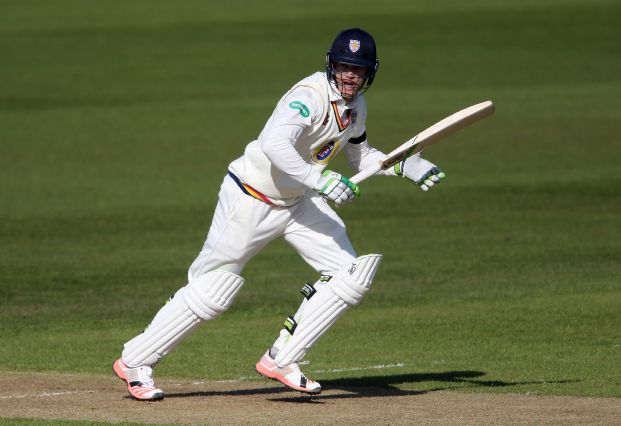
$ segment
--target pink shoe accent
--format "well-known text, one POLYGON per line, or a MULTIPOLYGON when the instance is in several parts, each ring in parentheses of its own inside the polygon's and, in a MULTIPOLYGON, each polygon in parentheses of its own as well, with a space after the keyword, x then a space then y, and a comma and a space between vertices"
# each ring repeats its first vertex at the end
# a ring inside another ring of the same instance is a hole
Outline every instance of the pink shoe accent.
POLYGON ((313 394, 317 394, 321 392, 321 385, 317 382, 307 378, 301 372, 297 363, 291 364, 285 367, 279 367, 273 359, 269 355, 268 351, 259 361, 255 366, 258 373, 270 379, 278 381, 290 388, 298 391, 313 394))
POLYGON ((164 399, 164 393, 162 390, 155 387, 149 373, 148 375, 143 375, 143 380, 128 381, 127 372, 130 368, 126 366, 121 358, 118 358, 113 364, 113 370, 117 377, 126 383, 130 394, 134 399, 142 401, 152 401, 164 399))

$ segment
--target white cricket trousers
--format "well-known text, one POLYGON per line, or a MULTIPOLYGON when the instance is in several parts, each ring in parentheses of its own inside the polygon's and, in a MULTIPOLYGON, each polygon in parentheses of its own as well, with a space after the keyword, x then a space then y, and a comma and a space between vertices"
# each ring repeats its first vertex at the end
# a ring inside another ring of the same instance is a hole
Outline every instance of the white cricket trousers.
POLYGON ((226 175, 220 189, 218 202, 210 229, 203 247, 198 256, 189 268, 188 275, 189 283, 200 275, 218 268, 240 275, 247 262, 271 241, 281 236, 295 249, 306 262, 320 274, 331 275, 353 261, 357 256, 347 236, 344 222, 320 195, 310 189, 296 205, 285 207, 273 206, 244 193, 231 177, 226 175))

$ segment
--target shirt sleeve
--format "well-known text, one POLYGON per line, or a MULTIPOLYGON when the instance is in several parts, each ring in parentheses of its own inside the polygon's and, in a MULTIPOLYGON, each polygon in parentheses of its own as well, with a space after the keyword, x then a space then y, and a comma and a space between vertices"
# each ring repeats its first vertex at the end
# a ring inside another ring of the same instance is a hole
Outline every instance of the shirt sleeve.
POLYGON ((276 168, 311 189, 319 178, 320 173, 316 170, 301 157, 294 145, 304 130, 321 117, 322 113, 319 96, 311 87, 298 87, 286 96, 278 105, 261 137, 261 149, 276 168))
MULTIPOLYGON (((384 158, 385 153, 371 146, 365 137, 365 140, 356 144, 348 143, 345 148, 345 151, 350 167, 357 172, 358 172, 376 164, 384 158)), ((397 174, 392 166, 386 170, 381 170, 375 174, 382 175, 393 176, 397 174)))
MULTIPOLYGON (((357 110, 358 110, 354 135, 347 143, 344 150, 350 166, 354 171, 358 172, 380 162, 385 155, 383 152, 371 146, 367 140, 366 125, 367 110, 365 98, 361 96, 357 110)), ((382 170, 377 173, 379 175, 396 175, 392 167, 387 170, 382 170)))

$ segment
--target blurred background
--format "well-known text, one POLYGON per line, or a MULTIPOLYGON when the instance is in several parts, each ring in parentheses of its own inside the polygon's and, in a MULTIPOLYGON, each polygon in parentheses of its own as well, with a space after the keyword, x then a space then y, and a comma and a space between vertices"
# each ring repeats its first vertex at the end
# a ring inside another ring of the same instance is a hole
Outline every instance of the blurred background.
MULTIPOLYGON (((324 55, 339 30, 358 25, 375 35, 381 66, 372 88, 365 94, 369 107, 367 133, 371 144, 386 152, 442 118, 466 106, 491 98, 496 103, 496 114, 429 149, 424 155, 448 173, 443 185, 426 194, 401 179, 373 178, 362 184, 363 197, 340 211, 358 253, 380 252, 386 256, 371 293, 360 307, 348 313, 310 352, 311 370, 325 371, 318 379, 343 376, 325 369, 380 364, 401 365, 395 373, 481 371, 486 379, 446 384, 412 382, 401 385, 406 388, 456 387, 471 390, 619 396, 621 268, 620 192, 621 49, 618 27, 621 4, 611 0, 431 1, 363 0, 350 4, 328 2, 174 1, 4 0, 0 3, 0 336, 0 370, 107 373, 125 341, 140 332, 167 298, 186 281, 186 270, 202 246, 226 168, 259 133, 279 98, 298 80, 324 68, 324 55)), ((273 340, 284 318, 298 308, 301 285, 317 276, 286 244, 277 241, 250 263, 244 272, 247 282, 231 311, 196 334, 161 364, 161 374, 212 379, 250 376, 253 364, 273 340)), ((338 158, 330 168, 351 175, 343 158, 338 158)))

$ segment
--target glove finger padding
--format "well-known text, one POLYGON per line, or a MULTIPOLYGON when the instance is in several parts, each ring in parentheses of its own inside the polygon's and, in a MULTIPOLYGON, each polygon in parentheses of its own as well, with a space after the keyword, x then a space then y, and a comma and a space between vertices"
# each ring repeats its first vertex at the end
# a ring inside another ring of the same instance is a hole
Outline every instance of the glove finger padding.
POLYGON ((327 199, 335 202, 336 205, 339 206, 353 200, 360 192, 358 186, 345 177, 338 173, 326 169, 322 174, 320 178, 313 189, 327 199))
POLYGON ((398 168, 395 168, 397 174, 408 178, 418 184, 423 191, 427 191, 446 176, 439 168, 429 161, 424 159, 418 154, 408 158, 400 163, 398 168))
POLYGON ((336 207, 339 207, 350 202, 355 198, 355 194, 350 187, 345 187, 345 190, 335 199, 334 200, 336 207))
POLYGON ((349 197, 347 191, 351 191, 343 182, 339 182, 337 186, 329 193, 325 195, 327 198, 333 201, 338 202, 349 197))

